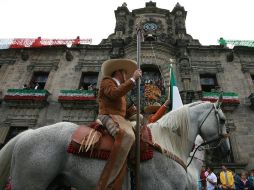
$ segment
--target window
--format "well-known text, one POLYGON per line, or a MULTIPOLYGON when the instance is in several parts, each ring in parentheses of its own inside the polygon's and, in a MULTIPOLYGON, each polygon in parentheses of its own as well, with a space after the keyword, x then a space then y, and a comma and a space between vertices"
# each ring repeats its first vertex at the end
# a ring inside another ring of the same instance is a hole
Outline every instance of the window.
POLYGON ((82 73, 81 81, 80 82, 79 89, 90 90, 95 89, 97 84, 98 78, 98 72, 85 72, 87 73, 82 73))
POLYGON ((219 87, 217 81, 216 75, 214 74, 200 74, 200 79, 201 87, 202 91, 209 92, 211 92, 217 90, 219 87))
POLYGON ((27 127, 11 127, 5 140, 5 144, 6 143, 14 137, 20 133, 28 129, 27 127))
POLYGON ((45 86, 48 78, 49 73, 45 72, 35 72, 30 83, 30 88, 35 89, 44 89, 45 86), (40 86, 36 87, 38 83, 38 85, 40 86))
POLYGON ((254 85, 254 74, 251 75, 252 82, 254 85))

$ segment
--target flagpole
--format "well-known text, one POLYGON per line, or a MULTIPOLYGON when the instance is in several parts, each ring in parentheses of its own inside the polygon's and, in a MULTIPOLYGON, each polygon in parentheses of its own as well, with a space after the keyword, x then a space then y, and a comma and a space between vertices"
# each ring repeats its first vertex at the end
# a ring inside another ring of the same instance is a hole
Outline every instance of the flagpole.
MULTIPOLYGON (((170 84, 171 78, 171 74, 172 66, 172 62, 169 67, 170 67, 169 72, 169 82, 168 95, 168 97, 169 101, 171 97, 170 96, 170 91, 171 93, 170 87, 171 89, 171 82, 170 84)), ((172 102, 171 101, 171 103, 172 103, 172 102)))
MULTIPOLYGON (((135 190, 140 190, 140 79, 138 79, 137 90, 137 119, 135 135, 136 141, 136 160, 135 177, 135 190)), ((137 23, 137 59, 138 69, 140 69, 140 63, 141 45, 142 31, 141 26, 141 22, 137 23)))

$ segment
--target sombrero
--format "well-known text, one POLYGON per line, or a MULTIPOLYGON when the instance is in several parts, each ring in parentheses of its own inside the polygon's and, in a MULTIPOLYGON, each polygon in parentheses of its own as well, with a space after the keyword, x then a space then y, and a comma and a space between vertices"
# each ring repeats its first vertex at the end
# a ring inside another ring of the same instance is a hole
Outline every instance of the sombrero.
POLYGON ((144 112, 148 114, 152 114, 156 113, 159 108, 162 107, 160 106, 162 105, 157 102, 155 102, 155 103, 151 105, 147 105, 144 109, 144 112))
POLYGON ((112 73, 115 71, 123 69, 124 70, 127 72, 126 77, 127 79, 131 78, 134 72, 137 68, 137 64, 136 61, 129 59, 111 59, 106 61, 102 64, 101 69, 102 75, 103 77, 107 76, 111 77, 112 73))

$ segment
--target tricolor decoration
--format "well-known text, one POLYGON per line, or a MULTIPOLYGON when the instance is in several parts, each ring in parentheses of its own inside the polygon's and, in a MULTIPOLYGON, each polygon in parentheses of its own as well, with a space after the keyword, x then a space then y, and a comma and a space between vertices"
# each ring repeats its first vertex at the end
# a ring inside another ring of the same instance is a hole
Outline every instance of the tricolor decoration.
POLYGON ((95 91, 91 90, 60 90, 60 94, 58 98, 58 101, 83 101, 92 100, 96 100, 96 98, 95 91))
POLYGON ((0 49, 19 48, 32 48, 48 46, 54 46, 67 45, 65 46, 70 47, 73 45, 86 44, 90 44, 92 43, 92 39, 81 39, 78 37, 75 39, 43 39, 40 37, 36 38, 23 38, 5 39, 0 39, 0 49))
POLYGON ((41 101, 45 101, 47 98, 49 94, 50 93, 46 90, 42 90, 28 89, 8 89, 7 92, 8 93, 4 96, 4 100, 26 100, 41 101))
MULTIPOLYGON (((223 98, 222 103, 229 104, 240 104, 239 97, 237 93, 231 92, 223 92, 223 98)), ((220 93, 221 92, 203 92, 202 95, 202 101, 206 101, 215 102, 218 100, 220 93)))

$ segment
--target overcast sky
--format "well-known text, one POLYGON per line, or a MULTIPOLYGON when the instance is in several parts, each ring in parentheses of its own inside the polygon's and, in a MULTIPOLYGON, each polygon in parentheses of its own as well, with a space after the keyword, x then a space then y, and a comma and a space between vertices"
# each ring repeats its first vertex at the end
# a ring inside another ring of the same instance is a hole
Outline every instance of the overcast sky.
MULTIPOLYGON (((0 0, 0 17, 1 21, 0 38, 36 38, 40 36, 43 38, 57 38, 72 39, 79 35, 81 39, 92 38, 92 44, 98 44, 103 38, 107 38, 110 34, 114 32, 115 24, 115 18, 114 11, 125 1, 129 10, 131 10, 145 7, 146 0, 57 0, 0 0)), ((206 45, 215 45, 220 37, 224 37, 224 39, 254 40, 254 25, 253 21, 254 17, 254 0, 159 0, 153 2, 157 2, 157 7, 172 11, 178 1, 183 6, 187 12, 186 24, 187 32, 194 38, 200 40, 201 44, 206 45)))

